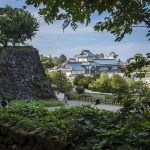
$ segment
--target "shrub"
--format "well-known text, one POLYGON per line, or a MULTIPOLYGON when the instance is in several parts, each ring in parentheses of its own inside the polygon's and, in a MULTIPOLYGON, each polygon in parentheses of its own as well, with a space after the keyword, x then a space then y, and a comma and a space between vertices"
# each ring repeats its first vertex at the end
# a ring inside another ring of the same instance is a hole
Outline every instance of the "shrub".
POLYGON ((87 77, 83 75, 79 75, 75 77, 73 83, 75 84, 73 85, 79 86, 83 86, 84 88, 88 88, 89 84, 92 83, 93 80, 92 77, 87 77))
POLYGON ((129 113, 124 114, 124 110, 113 113, 113 112, 96 109, 89 106, 74 107, 57 109, 57 110, 49 112, 38 106, 37 105, 25 104, 26 105, 14 106, 12 108, 4 109, 0 109, 0 121, 5 121, 13 124, 13 126, 17 126, 20 131, 22 129, 28 132, 38 129, 38 133, 37 131, 36 134, 48 137, 49 139, 53 139, 53 141, 60 142, 67 144, 72 146, 72 150, 107 150, 105 149, 114 150, 138 150, 136 149, 144 150, 148 150, 150 147, 149 142, 150 144, 150 130, 149 113, 143 113, 138 111, 134 112, 132 109, 129 113))
POLYGON ((83 86, 77 86, 76 89, 77 93, 80 94, 84 93, 85 90, 83 86))
POLYGON ((71 91, 73 88, 73 87, 72 83, 68 80, 66 75, 60 71, 56 72, 53 72, 47 73, 48 78, 52 85, 52 86, 54 89, 59 91, 60 92, 66 93, 71 91))
POLYGON ((104 73, 98 78, 97 78, 95 82, 89 85, 89 89, 93 90, 107 93, 110 92, 111 87, 110 86, 110 79, 107 73, 106 72, 104 73))

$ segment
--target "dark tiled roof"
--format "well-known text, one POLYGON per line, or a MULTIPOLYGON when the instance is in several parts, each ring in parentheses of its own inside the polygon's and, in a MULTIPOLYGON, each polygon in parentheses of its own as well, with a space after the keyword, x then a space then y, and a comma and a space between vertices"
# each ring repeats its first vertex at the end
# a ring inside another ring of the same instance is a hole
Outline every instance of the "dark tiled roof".
POLYGON ((98 66, 98 64, 103 65, 118 65, 118 61, 114 59, 101 59, 99 60, 94 60, 94 61, 98 66))
POLYGON ((82 50, 81 54, 82 52, 91 56, 93 56, 93 54, 89 51, 91 50, 82 50))
POLYGON ((79 55, 75 55, 75 57, 82 57, 87 56, 85 57, 90 56, 95 56, 88 50, 82 50, 82 51, 79 55))
POLYGON ((111 52, 107 55, 109 56, 113 56, 117 57, 118 56, 115 52, 111 52))
POLYGON ((80 71, 84 71, 86 69, 78 62, 68 62, 68 64, 66 64, 72 68, 72 70, 77 71, 75 70, 80 71))

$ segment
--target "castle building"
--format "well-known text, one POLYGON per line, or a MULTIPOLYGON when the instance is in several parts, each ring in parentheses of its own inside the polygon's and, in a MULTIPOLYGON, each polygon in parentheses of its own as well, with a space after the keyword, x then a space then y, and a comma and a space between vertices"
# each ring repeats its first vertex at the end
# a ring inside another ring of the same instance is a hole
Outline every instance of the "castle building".
POLYGON ((106 59, 103 54, 99 54, 101 55, 97 57, 97 56, 93 54, 88 50, 82 50, 80 54, 79 55, 75 55, 75 58, 71 58, 59 69, 63 72, 69 77, 74 76, 81 74, 85 74, 89 75, 94 72, 97 71, 100 73, 107 71, 109 73, 117 72, 120 73, 122 71, 123 67, 123 62, 120 61, 120 58, 118 61, 118 55, 113 52, 111 52, 107 55, 106 59))

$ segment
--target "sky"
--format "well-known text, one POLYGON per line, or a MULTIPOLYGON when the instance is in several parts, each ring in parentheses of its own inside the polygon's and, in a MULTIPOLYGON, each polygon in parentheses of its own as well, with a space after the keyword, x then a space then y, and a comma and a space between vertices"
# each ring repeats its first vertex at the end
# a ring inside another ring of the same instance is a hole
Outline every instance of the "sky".
MULTIPOLYGON (((65 54, 68 58, 73 57, 81 52, 82 49, 88 49, 94 54, 104 53, 106 55, 110 52, 112 51, 118 54, 120 59, 123 61, 131 57, 137 53, 141 53, 144 55, 149 52, 150 52, 150 42, 146 36, 147 30, 144 28, 134 28, 134 29, 131 35, 126 35, 124 39, 120 42, 114 42, 115 40, 115 36, 106 31, 102 32, 98 32, 94 31, 93 26, 96 22, 97 21, 101 21, 99 20, 103 19, 94 14, 92 17, 92 20, 90 26, 80 25, 76 31, 73 31, 70 27, 66 28, 64 32, 63 33, 62 26, 62 21, 57 21, 53 24, 47 25, 49 24, 45 23, 44 19, 38 15, 38 9, 33 7, 34 6, 27 6, 27 10, 33 14, 37 18, 40 25, 39 31, 38 31, 36 35, 30 43, 32 45, 39 50, 39 53, 47 56, 50 55, 54 57, 55 56, 59 57, 61 54, 65 54)), ((0 7, 4 7, 7 5, 20 8, 25 5, 25 0, 0 0, 0 7)))

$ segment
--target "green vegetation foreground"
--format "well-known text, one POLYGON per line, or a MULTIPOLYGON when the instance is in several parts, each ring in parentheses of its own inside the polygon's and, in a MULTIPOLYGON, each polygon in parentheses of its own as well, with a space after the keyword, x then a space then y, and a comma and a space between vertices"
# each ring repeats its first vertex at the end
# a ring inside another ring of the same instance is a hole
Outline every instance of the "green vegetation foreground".
POLYGON ((102 110, 95 109, 89 106, 76 107, 68 108, 63 108, 53 111, 47 111, 43 106, 32 103, 27 103, 25 104, 21 104, 13 105, 7 109, 0 109, 0 119, 1 123, 8 123, 15 127, 19 130, 23 130, 27 132, 35 131, 35 129, 38 129, 36 134, 49 138, 55 141, 60 141, 71 146, 73 150, 114 150, 146 150, 150 149, 150 113, 146 108, 144 112, 140 107, 133 107, 137 109, 132 109, 132 107, 128 107, 128 111, 124 108, 116 113, 111 112, 102 110))

